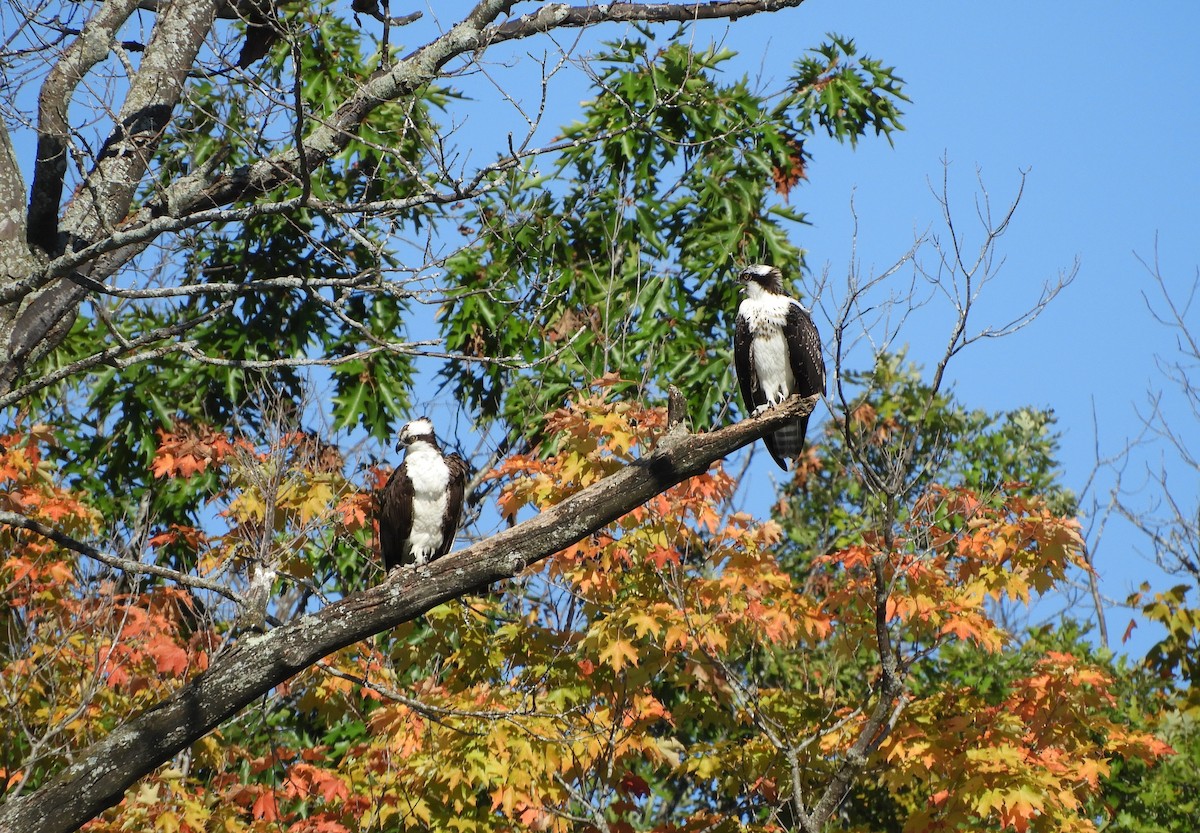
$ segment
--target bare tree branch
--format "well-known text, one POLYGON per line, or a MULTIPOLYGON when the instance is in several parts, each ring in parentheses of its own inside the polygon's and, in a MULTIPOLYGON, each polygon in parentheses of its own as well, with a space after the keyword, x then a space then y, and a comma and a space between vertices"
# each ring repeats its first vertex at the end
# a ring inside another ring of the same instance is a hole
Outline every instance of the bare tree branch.
POLYGON ((1175 346, 1173 355, 1155 357, 1165 387, 1157 384, 1148 393, 1148 408, 1138 409, 1144 432, 1133 444, 1159 453, 1157 461, 1145 463, 1145 487, 1136 490, 1124 484, 1122 467, 1127 463, 1129 448, 1113 462, 1117 477, 1113 492, 1116 511, 1150 542, 1155 562, 1167 573, 1186 576, 1192 583, 1200 587, 1200 505, 1194 486, 1200 473, 1200 445, 1196 441, 1196 425, 1200 423, 1200 386, 1195 382, 1200 366, 1200 329, 1195 316, 1200 289, 1200 269, 1192 278, 1191 284, 1181 290, 1172 288, 1160 267, 1157 240, 1150 260, 1136 256, 1156 288, 1152 294, 1142 291, 1143 299, 1152 318, 1172 335, 1175 346))
POLYGON ((4 395, 0 395, 0 408, 13 404, 36 392, 85 369, 103 364, 108 364, 121 367, 149 360, 184 347, 186 342, 173 342, 139 353, 133 352, 136 348, 181 335, 204 321, 217 317, 232 307, 237 299, 231 299, 204 313, 168 326, 157 328, 138 337, 113 346, 91 356, 71 363, 4 395))
POLYGON ((184 586, 209 591, 239 603, 239 598, 223 583, 184 573, 157 565, 115 556, 101 551, 36 520, 14 512, 0 510, 0 524, 27 530, 47 538, 64 547, 115 569, 134 574, 164 578, 184 586))

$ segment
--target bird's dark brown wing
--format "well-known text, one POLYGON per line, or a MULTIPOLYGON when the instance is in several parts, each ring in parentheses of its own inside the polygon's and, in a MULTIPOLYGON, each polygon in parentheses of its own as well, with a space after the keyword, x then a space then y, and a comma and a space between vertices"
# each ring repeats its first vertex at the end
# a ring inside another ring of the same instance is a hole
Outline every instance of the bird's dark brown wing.
POLYGON ((809 314, 797 303, 792 303, 789 307, 785 331, 791 368, 798 389, 793 392, 805 397, 826 392, 825 368, 821 343, 819 334, 809 314))
POLYGON ((758 406, 765 401, 757 382, 753 369, 753 340, 747 319, 739 314, 736 320, 734 339, 734 352, 735 368, 747 416, 758 406))
POLYGON ((412 528, 413 486, 407 474, 405 463, 400 465, 390 476, 379 497, 378 523, 381 557, 387 570, 412 562, 413 558, 408 546, 408 541, 412 528))
MULTIPOLYGON (((790 366, 795 382, 795 389, 791 392, 805 397, 825 392, 825 371, 822 349, 818 332, 808 313, 797 303, 791 303, 789 307, 784 329, 790 366)), ((764 444, 777 464, 784 470, 788 470, 787 459, 798 457, 803 451, 809 416, 799 418, 770 435, 764 436, 764 444)))
POLYGON ((772 458, 782 470, 788 471, 787 458, 798 452, 790 435, 795 435, 799 437, 800 448, 802 448, 803 436, 807 427, 807 418, 805 417, 795 423, 791 423, 773 433, 765 434, 762 439, 765 447, 772 458))
POLYGON ((465 494, 466 482, 468 478, 468 464, 460 455, 451 453, 444 458, 449 471, 447 503, 445 515, 443 520, 441 545, 433 558, 441 557, 451 549, 461 520, 465 494))

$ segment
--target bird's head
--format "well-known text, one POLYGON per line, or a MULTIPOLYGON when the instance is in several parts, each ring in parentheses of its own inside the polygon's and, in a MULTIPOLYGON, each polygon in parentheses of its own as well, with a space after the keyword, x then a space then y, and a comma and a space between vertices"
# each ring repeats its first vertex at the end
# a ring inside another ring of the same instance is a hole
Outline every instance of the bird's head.
POLYGON ((738 280, 744 285, 744 289, 748 289, 752 283, 769 292, 776 294, 783 294, 782 275, 779 269, 765 264, 752 264, 742 269, 738 276, 738 280))
POLYGON ((396 446, 397 451, 405 449, 418 441, 426 441, 432 444, 436 443, 434 427, 430 419, 426 417, 421 417, 406 424, 400 431, 396 446))

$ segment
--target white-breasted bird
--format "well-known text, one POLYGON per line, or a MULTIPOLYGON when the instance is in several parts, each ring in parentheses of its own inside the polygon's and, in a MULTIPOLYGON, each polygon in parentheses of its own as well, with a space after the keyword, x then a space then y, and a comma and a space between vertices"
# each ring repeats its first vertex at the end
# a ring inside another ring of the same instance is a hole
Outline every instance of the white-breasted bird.
MULTIPOLYGON (((743 283, 745 296, 738 309, 734 342, 735 366, 745 406, 753 416, 793 395, 808 396, 825 392, 825 369, 820 338, 809 312, 800 302, 784 293, 780 269, 768 265, 756 264, 745 267, 738 276, 743 283)), ((764 437, 764 443, 772 457, 782 469, 787 470, 786 459, 798 457, 803 450, 808 418, 804 416, 764 437)))
POLYGON ((447 553, 451 547, 461 519, 468 468, 464 459, 455 453, 444 455, 437 442, 432 421, 423 417, 407 423, 400 432, 396 448, 405 450, 404 461, 391 474, 379 497, 378 523, 381 554, 384 564, 389 571, 403 565, 427 563, 447 553))

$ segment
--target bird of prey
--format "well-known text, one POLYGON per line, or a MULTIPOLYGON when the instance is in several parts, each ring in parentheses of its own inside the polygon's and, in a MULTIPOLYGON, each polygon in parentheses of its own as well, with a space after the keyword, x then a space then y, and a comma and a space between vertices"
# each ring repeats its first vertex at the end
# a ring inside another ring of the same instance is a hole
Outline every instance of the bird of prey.
POLYGON ((406 452, 403 462, 392 473, 380 495, 378 515, 380 547, 383 561, 389 571, 403 565, 423 565, 446 554, 451 547, 460 522, 467 476, 467 463, 457 454, 444 455, 437 442, 432 421, 423 417, 407 423, 400 432, 396 448, 406 452))
MULTIPOLYGON (((735 366, 745 406, 754 416, 796 394, 805 397, 825 392, 825 370, 819 334, 808 311, 800 302, 784 293, 780 269, 756 263, 744 268, 739 275, 745 296, 738 309, 734 342, 735 366)), ((809 416, 804 416, 764 437, 764 443, 775 462, 786 471, 788 458, 796 459, 803 450, 809 416)))

